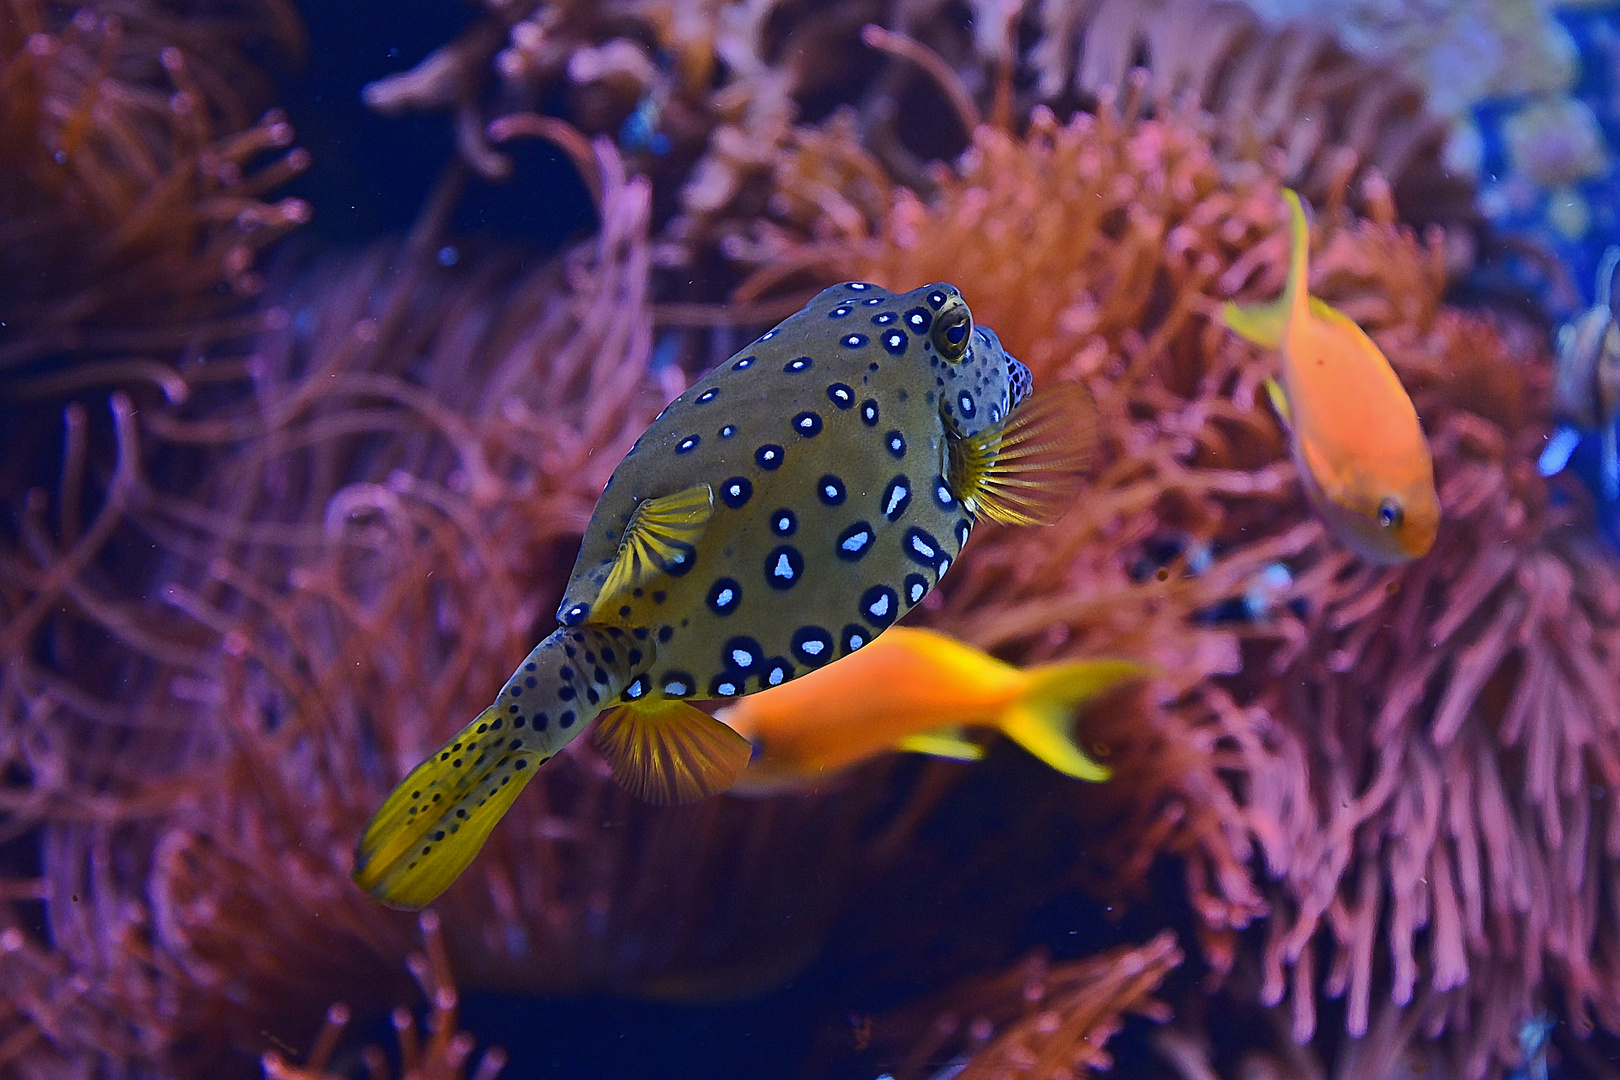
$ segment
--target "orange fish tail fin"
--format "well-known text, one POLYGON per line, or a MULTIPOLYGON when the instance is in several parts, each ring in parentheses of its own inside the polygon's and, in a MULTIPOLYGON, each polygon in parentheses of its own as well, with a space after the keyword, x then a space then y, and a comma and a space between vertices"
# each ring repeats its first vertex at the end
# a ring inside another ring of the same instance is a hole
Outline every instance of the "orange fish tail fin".
POLYGON ((1310 241, 1308 224, 1302 203, 1297 193, 1285 187, 1283 194, 1288 204, 1291 230, 1290 257, 1283 300, 1291 317, 1303 319, 1309 308, 1309 282, 1308 265, 1310 241))
POLYGON ((1028 684, 997 721, 999 729, 1029 752, 1064 775, 1099 782, 1110 778, 1111 770, 1088 757, 1075 741, 1073 729, 1078 707, 1125 682, 1151 674, 1151 665, 1120 659, 1098 659, 1042 666, 1028 672, 1028 684))
POLYGON ((616 708, 600 716, 593 730, 593 743, 611 767, 615 780, 635 795, 651 803, 665 805, 694 802, 729 789, 748 762, 752 752, 751 742, 726 725, 681 700, 656 699, 616 708))
POLYGON ((479 736, 504 715, 499 706, 492 706, 406 776, 371 818, 357 846, 353 880, 376 900, 391 907, 413 910, 430 904, 455 880, 477 854, 493 828, 534 773, 542 757, 531 751, 504 752, 495 741, 487 747, 479 746, 479 736))

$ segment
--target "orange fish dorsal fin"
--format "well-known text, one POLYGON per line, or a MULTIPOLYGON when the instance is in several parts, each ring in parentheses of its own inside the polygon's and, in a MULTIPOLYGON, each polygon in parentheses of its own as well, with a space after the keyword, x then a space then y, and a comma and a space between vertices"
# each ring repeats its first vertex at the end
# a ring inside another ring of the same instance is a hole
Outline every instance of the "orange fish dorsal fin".
POLYGON ((670 495, 646 499, 638 503, 627 524, 614 561, 598 595, 591 605, 594 610, 601 610, 617 601, 626 593, 664 572, 671 566, 693 558, 695 545, 702 536, 713 513, 713 494, 708 484, 699 484, 670 495))
POLYGON ((1089 393, 1079 383, 1063 382, 1038 391, 1019 405, 1003 424, 987 428, 976 435, 950 443, 948 469, 951 486, 965 505, 977 515, 1009 525, 1054 524, 1069 509, 1080 490, 1096 439, 1096 409, 1089 393))
POLYGON ((615 780, 635 795, 653 804, 666 805, 694 802, 728 789, 749 761, 752 751, 751 743, 728 726, 682 700, 654 699, 615 708, 599 716, 593 730, 593 743, 610 765, 615 780))
POLYGON ((1283 188, 1283 195, 1288 205, 1291 231, 1289 267, 1282 301, 1289 309, 1291 318, 1301 318, 1309 308, 1309 229, 1302 203, 1297 193, 1291 189, 1283 188))

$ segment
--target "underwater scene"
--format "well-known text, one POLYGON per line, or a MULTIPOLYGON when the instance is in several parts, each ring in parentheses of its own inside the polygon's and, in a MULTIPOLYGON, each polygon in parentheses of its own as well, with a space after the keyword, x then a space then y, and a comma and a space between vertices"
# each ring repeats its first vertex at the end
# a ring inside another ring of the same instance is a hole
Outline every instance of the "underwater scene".
POLYGON ((0 0, 0 1080, 1079 1080, 1620 1080, 1620 4, 1568 0, 265 0, 0 0))

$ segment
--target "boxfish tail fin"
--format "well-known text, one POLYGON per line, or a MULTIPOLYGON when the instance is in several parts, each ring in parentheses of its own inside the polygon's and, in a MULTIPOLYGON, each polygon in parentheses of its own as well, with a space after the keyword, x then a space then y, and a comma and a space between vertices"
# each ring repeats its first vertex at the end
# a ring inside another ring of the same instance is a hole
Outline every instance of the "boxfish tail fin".
POLYGON ((374 814, 361 837, 355 853, 353 880, 376 900, 391 907, 413 910, 431 904, 460 874, 480 850, 489 834, 544 759, 540 753, 526 749, 510 750, 506 739, 487 738, 490 726, 501 718, 501 705, 488 708, 432 756, 412 770, 374 814))
POLYGON ((409 909, 424 907, 449 886, 477 854, 490 832, 537 769, 586 729, 590 722, 640 671, 645 658, 627 644, 625 632, 617 627, 582 626, 561 628, 537 645, 508 681, 497 701, 405 777, 370 820, 356 848, 353 877, 357 884, 384 905, 409 909))
POLYGON ((1153 674, 1152 665, 1121 659, 1095 659, 1037 667, 1027 672, 1028 684, 1000 716, 996 726, 1030 753, 1063 774, 1084 780, 1101 781, 1111 778, 1111 770, 1087 756, 1074 739, 1073 730, 1077 707, 1126 682, 1153 674))
POLYGON ((1098 412, 1090 394, 1077 382, 1059 382, 1043 388, 1021 402, 1003 424, 986 429, 971 437, 951 442, 948 476, 953 490, 973 513, 999 523, 1019 525, 1053 525, 1071 508, 1083 485, 1096 440, 1098 412))
POLYGON ((694 802, 729 789, 751 758, 752 743, 725 724, 683 701, 665 698, 644 701, 612 709, 599 718, 593 730, 593 743, 611 767, 616 782, 649 803, 668 805, 694 802))

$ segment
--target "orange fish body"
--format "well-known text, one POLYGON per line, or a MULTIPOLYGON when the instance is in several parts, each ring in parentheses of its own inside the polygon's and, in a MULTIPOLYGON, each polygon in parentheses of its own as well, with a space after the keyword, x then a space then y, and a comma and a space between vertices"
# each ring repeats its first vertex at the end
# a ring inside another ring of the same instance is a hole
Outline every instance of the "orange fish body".
POLYGON ((1308 228, 1298 195, 1286 190, 1293 230, 1287 287, 1278 302, 1248 306, 1225 304, 1221 316, 1226 326, 1258 344, 1279 349, 1282 361, 1279 379, 1268 387, 1289 428, 1293 454, 1311 503, 1337 537, 1367 560, 1394 565, 1426 554, 1435 539, 1440 515, 1431 455, 1411 400, 1381 351, 1351 319, 1308 293, 1308 228))
POLYGON ((756 786, 812 781, 897 748, 967 759, 977 758, 983 751, 960 736, 961 727, 997 727, 1060 772, 1089 780, 1107 779, 1109 770, 1088 758, 1073 741, 1071 730, 1077 705, 1147 671, 1144 665, 1128 660, 1090 660, 1018 669, 943 634, 897 626, 837 664, 741 700, 716 715, 755 744, 757 754, 741 779, 756 786))

